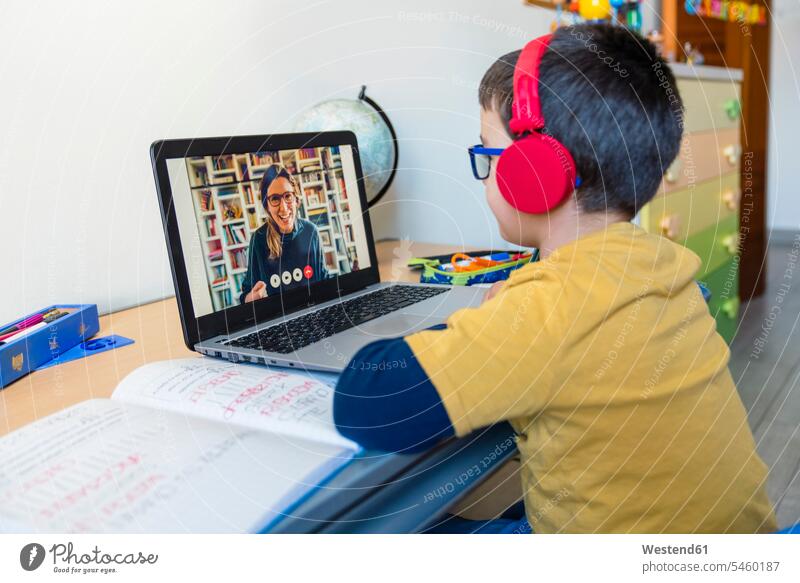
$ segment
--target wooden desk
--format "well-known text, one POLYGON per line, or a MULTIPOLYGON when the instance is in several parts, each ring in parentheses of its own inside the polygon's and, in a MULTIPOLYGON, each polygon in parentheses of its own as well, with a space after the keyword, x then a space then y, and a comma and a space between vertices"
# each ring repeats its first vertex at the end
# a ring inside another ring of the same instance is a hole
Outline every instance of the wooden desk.
MULTIPOLYGON (((140 366, 153 361, 199 356, 184 345, 175 297, 170 298, 106 315, 100 318, 100 336, 116 334, 134 339, 135 344, 32 373, 0 391, 0 436, 38 419, 88 399, 109 397, 121 379, 140 366)), ((408 269, 405 264, 410 257, 444 254, 471 250, 475 248, 409 242, 411 241, 382 241, 377 248, 381 280, 418 281, 418 274, 408 269)))
MULTIPOLYGON (((518 465, 505 463, 515 448, 508 448, 492 467, 464 486, 438 498, 436 504, 428 504, 424 498, 427 493, 462 477, 463 468, 472 467, 500 444, 507 443, 510 429, 497 425, 460 440, 451 440, 426 453, 409 456, 383 456, 380 468, 369 468, 369 461, 348 468, 326 487, 328 494, 310 498, 275 530, 282 532, 412 532, 421 529, 446 510, 471 518, 490 518, 519 498, 518 465), (343 506, 341 499, 331 499, 332 485, 353 493, 349 506, 343 506), (416 471, 410 478, 400 478, 397 472, 412 463, 429 469, 416 471), (376 479, 376 469, 387 473, 379 482, 390 486, 376 486, 359 480, 376 479)), ((100 317, 100 336, 117 334, 134 339, 135 344, 31 373, 0 392, 0 436, 31 422, 88 399, 110 397, 118 383, 133 370, 151 361, 199 356, 184 345, 175 297, 165 299, 100 317)), ((381 280, 417 282, 419 275, 405 267, 409 257, 471 251, 475 248, 394 241, 378 243, 377 249, 381 280)))

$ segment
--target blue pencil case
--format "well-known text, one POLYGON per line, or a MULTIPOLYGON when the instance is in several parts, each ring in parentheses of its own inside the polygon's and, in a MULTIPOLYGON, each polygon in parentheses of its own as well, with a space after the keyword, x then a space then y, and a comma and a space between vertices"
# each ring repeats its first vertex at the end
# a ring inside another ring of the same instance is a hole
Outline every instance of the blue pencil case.
MULTIPOLYGON (((4 388, 28 373, 73 347, 95 335, 99 330, 99 319, 96 304, 81 304, 79 305, 54 305, 2 326, 0 332, 12 331, 13 335, 5 338, 0 345, 0 388, 4 388), (23 323, 41 314, 51 314, 38 322, 22 327, 23 323)), ((0 333, 0 339, 7 335, 0 333)))

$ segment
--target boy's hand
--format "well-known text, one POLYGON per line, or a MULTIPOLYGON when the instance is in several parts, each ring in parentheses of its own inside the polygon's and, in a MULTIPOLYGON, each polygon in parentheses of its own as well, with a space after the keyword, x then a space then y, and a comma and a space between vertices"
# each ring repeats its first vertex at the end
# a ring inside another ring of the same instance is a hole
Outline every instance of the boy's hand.
POLYGON ((502 282, 497 282, 492 285, 486 292, 483 299, 483 303, 487 301, 494 297, 502 288, 505 282, 501 281, 502 282))
POLYGON ((254 286, 250 292, 245 296, 245 302, 251 302, 255 300, 267 297, 266 284, 262 281, 258 281, 254 286))

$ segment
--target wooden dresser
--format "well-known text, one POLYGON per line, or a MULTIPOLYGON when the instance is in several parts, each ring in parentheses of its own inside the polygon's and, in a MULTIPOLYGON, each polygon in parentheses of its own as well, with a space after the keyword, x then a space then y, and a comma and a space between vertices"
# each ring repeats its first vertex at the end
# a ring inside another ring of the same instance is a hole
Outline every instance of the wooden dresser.
POLYGON ((710 309, 716 320, 718 331, 730 343, 737 328, 739 305, 739 210, 741 195, 740 99, 742 74, 740 70, 715 67, 694 67, 675 63, 672 67, 684 105, 684 133, 679 156, 666 173, 658 194, 639 214, 639 222, 648 231, 660 234, 691 249, 702 259, 702 266, 697 276, 711 291, 710 309))

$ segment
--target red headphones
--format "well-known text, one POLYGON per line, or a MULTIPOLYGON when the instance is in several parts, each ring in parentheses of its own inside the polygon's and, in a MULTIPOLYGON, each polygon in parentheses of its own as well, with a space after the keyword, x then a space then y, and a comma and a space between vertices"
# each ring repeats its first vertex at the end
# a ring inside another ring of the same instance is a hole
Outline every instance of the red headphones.
POLYGON ((520 211, 533 214, 545 213, 561 204, 573 191, 577 184, 577 175, 574 161, 567 148, 551 136, 541 133, 545 123, 541 110, 539 91, 539 66, 552 35, 545 35, 528 43, 521 52, 514 70, 512 116, 509 124, 511 130, 518 139, 500 155, 496 171, 497 181, 501 194, 512 206, 520 211))

